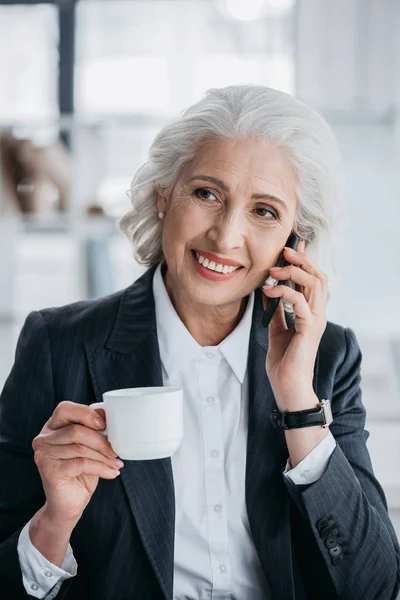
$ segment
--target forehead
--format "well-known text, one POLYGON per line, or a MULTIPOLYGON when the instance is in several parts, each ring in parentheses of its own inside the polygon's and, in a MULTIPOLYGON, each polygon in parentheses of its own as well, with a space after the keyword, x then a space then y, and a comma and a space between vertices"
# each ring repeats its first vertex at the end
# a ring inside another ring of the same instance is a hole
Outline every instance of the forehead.
POLYGON ((271 180, 278 184, 284 181, 295 183, 295 172, 284 150, 269 142, 253 140, 216 139, 203 143, 198 149, 194 158, 187 166, 189 174, 200 173, 203 168, 225 171, 226 176, 246 178, 271 180))

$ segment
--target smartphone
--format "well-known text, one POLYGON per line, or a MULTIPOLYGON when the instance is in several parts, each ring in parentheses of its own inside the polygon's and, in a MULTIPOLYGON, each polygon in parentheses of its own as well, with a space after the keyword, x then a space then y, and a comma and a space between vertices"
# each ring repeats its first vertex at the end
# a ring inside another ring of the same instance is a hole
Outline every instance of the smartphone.
MULTIPOLYGON (((264 313, 262 320, 262 325, 267 328, 278 306, 279 302, 281 298, 278 298, 270 298, 267 308, 264 313)), ((285 245, 286 246, 296 250, 298 244, 301 238, 292 232, 287 241, 285 245)), ((280 284, 281 285, 287 285, 287 281, 276 280, 271 276, 266 280, 265 284, 274 285, 280 284)), ((282 267, 291 264, 287 261, 286 261, 283 255, 283 251, 282 251, 277 261, 275 266, 282 267)), ((287 324, 289 325, 287 318, 287 324)), ((293 324, 292 322, 289 324, 293 324)))

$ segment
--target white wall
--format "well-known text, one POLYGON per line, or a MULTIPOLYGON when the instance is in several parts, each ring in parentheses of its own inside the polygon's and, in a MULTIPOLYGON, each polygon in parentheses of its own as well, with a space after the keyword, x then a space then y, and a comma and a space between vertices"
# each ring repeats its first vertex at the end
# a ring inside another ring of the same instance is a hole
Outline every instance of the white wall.
POLYGON ((383 115, 392 110, 395 101, 394 64, 398 34, 398 10, 395 0, 305 0, 298 0, 297 7, 297 94, 306 101, 331 114, 364 111, 373 115, 383 115))

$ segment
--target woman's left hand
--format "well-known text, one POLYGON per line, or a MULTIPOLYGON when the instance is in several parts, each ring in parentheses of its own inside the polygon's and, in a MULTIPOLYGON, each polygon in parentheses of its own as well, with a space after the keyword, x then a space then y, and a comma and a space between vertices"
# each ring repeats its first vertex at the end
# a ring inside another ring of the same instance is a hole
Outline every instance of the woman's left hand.
MULTIPOLYGON (((326 275, 316 267, 304 251, 304 240, 300 240, 296 251, 284 250, 284 258, 292 264, 285 267, 269 269, 271 276, 278 280, 291 280, 296 284, 294 289, 278 284, 274 287, 263 289, 265 295, 270 298, 280 298, 294 305, 295 323, 293 327, 288 328, 285 320, 283 303, 281 299, 269 326, 269 347, 266 360, 266 371, 278 405, 279 410, 299 410, 312 407, 309 403, 315 397, 312 386, 315 360, 321 338, 326 326, 326 307, 328 287, 328 280, 326 275)), ((264 310, 267 305, 267 299, 263 295, 264 310)))

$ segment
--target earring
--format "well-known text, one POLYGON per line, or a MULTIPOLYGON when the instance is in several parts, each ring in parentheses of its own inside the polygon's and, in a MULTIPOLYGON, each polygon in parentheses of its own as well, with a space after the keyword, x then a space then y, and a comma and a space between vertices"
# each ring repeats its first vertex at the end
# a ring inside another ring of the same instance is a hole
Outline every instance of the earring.
POLYGON ((158 212, 158 216, 161 220, 164 219, 164 214, 166 214, 162 212, 158 212))

